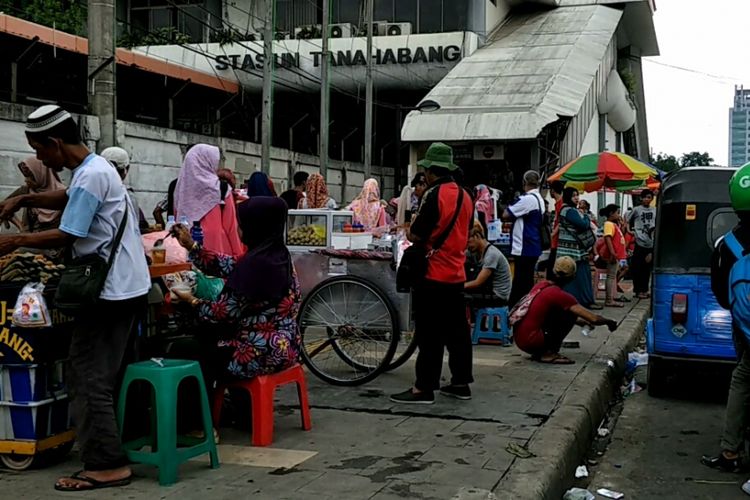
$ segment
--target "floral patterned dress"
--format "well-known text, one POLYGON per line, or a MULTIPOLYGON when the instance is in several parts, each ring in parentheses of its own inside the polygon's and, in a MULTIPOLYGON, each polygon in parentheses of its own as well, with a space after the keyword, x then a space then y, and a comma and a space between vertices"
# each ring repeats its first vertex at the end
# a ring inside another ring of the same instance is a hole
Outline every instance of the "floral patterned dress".
MULTIPOLYGON (((231 349, 231 360, 226 368, 229 374, 238 378, 249 379, 257 376, 279 372, 297 363, 299 358, 301 338, 297 321, 301 295, 297 275, 293 272, 293 284, 287 295, 277 303, 250 303, 247 298, 235 293, 231 288, 225 287, 214 302, 201 300, 197 307, 199 319, 203 321, 225 325, 233 330, 233 335, 228 335, 227 339, 218 341, 218 347, 222 350, 231 349)), ((194 264, 207 274, 225 278, 234 270, 237 260, 232 256, 214 253, 198 245, 189 253, 194 264)))

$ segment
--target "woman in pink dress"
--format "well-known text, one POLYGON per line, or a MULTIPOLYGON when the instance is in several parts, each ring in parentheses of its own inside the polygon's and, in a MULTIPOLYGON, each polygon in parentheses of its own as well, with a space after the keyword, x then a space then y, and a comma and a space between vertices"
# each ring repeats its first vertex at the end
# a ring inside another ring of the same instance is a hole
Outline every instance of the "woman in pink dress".
POLYGON ((185 157, 175 190, 175 210, 177 221, 186 217, 190 226, 195 221, 199 221, 204 234, 203 248, 211 252, 238 257, 244 253, 244 247, 239 237, 236 208, 231 189, 222 189, 222 182, 217 173, 220 167, 221 155, 218 147, 205 144, 197 144, 188 151, 185 157))
POLYGON ((353 218, 355 223, 363 224, 365 231, 371 231, 376 228, 386 226, 386 213, 385 209, 381 203, 379 187, 377 180, 371 178, 365 181, 362 191, 350 205, 348 209, 354 212, 353 218))

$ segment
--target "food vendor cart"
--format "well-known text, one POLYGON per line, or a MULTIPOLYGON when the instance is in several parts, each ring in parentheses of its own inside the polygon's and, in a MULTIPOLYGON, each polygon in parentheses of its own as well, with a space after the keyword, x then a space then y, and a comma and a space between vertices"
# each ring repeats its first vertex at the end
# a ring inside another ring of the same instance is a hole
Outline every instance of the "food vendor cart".
MULTIPOLYGON (((19 328, 12 323, 12 316, 18 294, 28 281, 39 281, 38 276, 29 274, 32 264, 24 264, 25 275, 17 279, 0 282, 0 463, 13 470, 25 470, 40 458, 50 462, 64 458, 71 450, 76 437, 71 425, 68 398, 65 385, 63 361, 67 356, 72 330, 72 319, 62 314, 53 307, 55 289, 53 280, 48 281, 44 294, 49 310, 52 326, 45 328, 19 328)), ((1 269, 7 269, 11 265, 4 261, 1 269)))
POLYGON ((383 372, 394 369, 408 360, 416 348, 413 336, 410 294, 401 294, 396 291, 396 269, 390 240, 376 240, 382 249, 386 245, 388 252, 374 249, 372 233, 345 232, 352 224, 353 213, 346 211, 316 210, 290 210, 286 233, 286 243, 292 255, 301 286, 303 298, 299 319, 302 336, 302 356, 305 363, 316 376, 334 385, 359 385, 372 380, 383 372))

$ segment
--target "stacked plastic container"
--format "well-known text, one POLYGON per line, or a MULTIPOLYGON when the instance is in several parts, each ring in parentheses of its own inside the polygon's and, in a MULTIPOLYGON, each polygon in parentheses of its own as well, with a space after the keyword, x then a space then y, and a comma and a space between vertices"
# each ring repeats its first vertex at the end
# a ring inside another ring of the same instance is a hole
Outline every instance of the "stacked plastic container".
POLYGON ((56 361, 43 364, 0 364, 0 440, 40 440, 66 431, 71 428, 70 421, 68 397, 65 391, 63 361, 56 361))

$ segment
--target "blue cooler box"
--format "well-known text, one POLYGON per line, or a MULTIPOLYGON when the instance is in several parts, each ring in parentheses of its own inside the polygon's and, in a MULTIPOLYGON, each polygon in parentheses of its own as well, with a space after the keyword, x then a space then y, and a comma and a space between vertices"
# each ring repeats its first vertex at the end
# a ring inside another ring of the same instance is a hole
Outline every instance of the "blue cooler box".
POLYGON ((36 364, 0 364, 0 401, 17 402, 15 403, 41 401, 61 395, 65 392, 64 377, 64 361, 58 361, 42 365, 36 364))
POLYGON ((66 395, 56 399, 51 399, 35 402, 18 403, 14 402, 0 401, 0 440, 40 440, 66 431, 71 428, 69 412, 69 403, 66 395))

